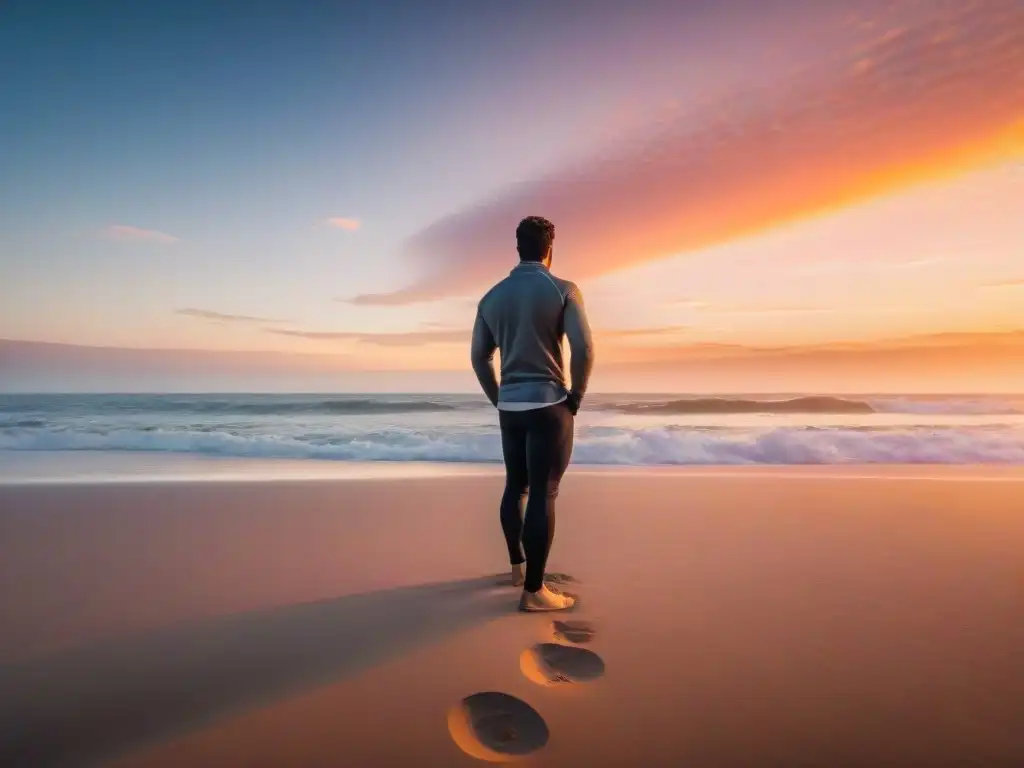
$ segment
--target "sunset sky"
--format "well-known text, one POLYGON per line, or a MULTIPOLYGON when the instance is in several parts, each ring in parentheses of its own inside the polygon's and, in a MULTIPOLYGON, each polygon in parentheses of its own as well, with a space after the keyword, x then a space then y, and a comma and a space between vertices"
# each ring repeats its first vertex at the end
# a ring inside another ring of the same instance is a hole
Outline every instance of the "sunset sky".
POLYGON ((372 3, 5 3, 0 10, 0 335, 0 348, 0 389, 138 388, 472 389, 467 336, 478 297, 516 263, 514 225, 526 214, 546 215, 557 224, 554 272, 581 285, 597 338, 596 387, 607 390, 1021 390, 1024 386, 1024 11, 1021 0, 617 2, 579 4, 380 0, 372 3))

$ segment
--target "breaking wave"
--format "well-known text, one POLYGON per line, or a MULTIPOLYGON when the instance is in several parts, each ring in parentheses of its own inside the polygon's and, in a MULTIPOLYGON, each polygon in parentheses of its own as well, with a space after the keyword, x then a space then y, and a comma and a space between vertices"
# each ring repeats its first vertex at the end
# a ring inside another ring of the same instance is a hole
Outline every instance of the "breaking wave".
MULTIPOLYGON (((927 463, 931 464, 1024 463, 1024 428, 1000 426, 859 429, 847 428, 780 427, 759 430, 697 429, 674 427, 639 428, 593 427, 578 429, 573 459, 576 464, 649 466, 679 465, 927 463)), ((495 462, 501 458, 500 440, 494 430, 421 430, 398 428, 367 432, 332 433, 326 432, 287 435, 255 434, 208 428, 202 429, 31 429, 9 428, 0 431, 0 449, 39 451, 127 451, 188 453, 218 456, 377 461, 495 462)))

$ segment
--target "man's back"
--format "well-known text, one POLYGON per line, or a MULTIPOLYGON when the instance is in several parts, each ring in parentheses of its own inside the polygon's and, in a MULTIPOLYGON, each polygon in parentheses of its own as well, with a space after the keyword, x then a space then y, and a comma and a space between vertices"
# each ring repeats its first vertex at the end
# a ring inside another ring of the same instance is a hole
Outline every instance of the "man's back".
POLYGON ((591 335, 580 291, 572 282, 555 277, 541 262, 522 262, 488 292, 479 303, 472 344, 472 363, 489 397, 503 408, 513 410, 523 406, 557 403, 567 398, 568 384, 562 350, 562 336, 568 337, 572 358, 572 388, 574 397, 583 398, 592 363, 591 335), (500 387, 496 393, 488 392, 486 380, 495 348, 499 349, 501 358, 500 387))
POLYGON ((556 611, 571 608, 575 598, 546 588, 543 579, 555 527, 555 501, 561 479, 570 463, 574 436, 574 419, 586 389, 593 360, 591 336, 579 288, 550 274, 555 226, 545 218, 531 216, 522 220, 515 231, 520 264, 485 295, 478 305, 471 348, 472 367, 488 400, 497 407, 506 480, 500 507, 500 517, 512 571, 512 584, 523 586, 519 607, 523 611, 556 611), (568 337, 571 355, 571 389, 567 389, 562 349, 562 336, 568 337), (496 349, 501 353, 501 384, 496 378, 492 360, 496 349), (522 503, 528 497, 524 518, 522 503))

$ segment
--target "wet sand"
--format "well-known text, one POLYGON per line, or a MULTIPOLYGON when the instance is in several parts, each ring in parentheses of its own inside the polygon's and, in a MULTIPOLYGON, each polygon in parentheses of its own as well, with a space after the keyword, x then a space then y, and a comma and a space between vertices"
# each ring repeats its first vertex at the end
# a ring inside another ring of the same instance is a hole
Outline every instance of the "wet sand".
POLYGON ((470 765, 511 755, 547 766, 703 765, 708 766, 1020 766, 1024 756, 1024 471, 921 468, 773 469, 701 471, 571 472, 558 503, 558 531, 550 566, 577 579, 561 586, 582 596, 577 611, 551 616, 518 614, 516 590, 495 585, 505 557, 496 512, 499 476, 339 481, 162 483, 0 487, 0 765, 237 766, 470 765))

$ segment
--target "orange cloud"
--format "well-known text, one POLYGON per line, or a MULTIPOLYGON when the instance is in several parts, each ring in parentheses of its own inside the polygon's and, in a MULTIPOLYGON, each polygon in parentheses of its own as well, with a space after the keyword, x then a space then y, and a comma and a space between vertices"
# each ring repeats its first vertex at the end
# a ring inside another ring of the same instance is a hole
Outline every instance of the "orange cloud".
POLYGON ((1024 7, 1016 0, 983 0, 971 3, 917 5, 916 18, 897 27, 880 22, 875 27, 888 30, 841 52, 831 66, 775 83, 771 88, 700 109, 583 163, 561 169, 437 221, 409 240, 409 254, 422 271, 419 280, 394 292, 356 297, 354 303, 393 305, 436 299, 478 289, 497 278, 515 257, 513 233, 519 219, 532 213, 547 216, 556 223, 556 267, 576 279, 594 277, 636 264, 703 248, 983 164, 1024 154, 1024 7))
POLYGON ((842 356, 855 355, 915 355, 926 351, 950 354, 1002 354, 1015 351, 1024 352, 1024 331, 995 331, 991 332, 947 332, 868 342, 839 342, 792 346, 750 346, 738 344, 707 343, 669 346, 657 349, 647 348, 643 352, 651 362, 690 362, 698 360, 722 360, 739 358, 768 360, 777 358, 842 356))
POLYGON ((753 381, 758 392, 824 391, 833 392, 871 392, 890 391, 913 392, 1003 392, 1020 391, 1024 375, 1024 331, 983 333, 940 334, 873 343, 851 344, 840 343, 768 348, 726 344, 671 345, 620 351, 614 360, 606 359, 595 375, 594 388, 625 391, 646 381, 659 382, 662 390, 675 386, 694 392, 749 391, 753 381))
POLYGON ((1024 374, 1024 331, 981 333, 946 333, 867 343, 837 343, 768 347, 710 343, 651 346, 644 348, 618 348, 602 358, 601 381, 639 382, 638 376, 652 375, 685 381, 691 391, 742 388, 743 382, 757 381, 757 391, 787 391, 793 387, 825 386, 830 391, 874 391, 887 390, 925 391, 933 388, 966 391, 1009 391, 1018 388, 1024 374))

